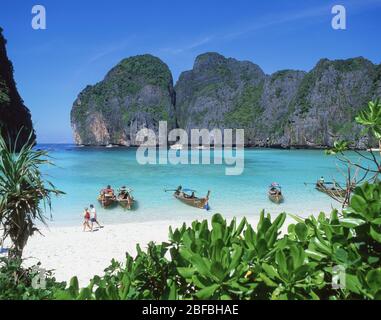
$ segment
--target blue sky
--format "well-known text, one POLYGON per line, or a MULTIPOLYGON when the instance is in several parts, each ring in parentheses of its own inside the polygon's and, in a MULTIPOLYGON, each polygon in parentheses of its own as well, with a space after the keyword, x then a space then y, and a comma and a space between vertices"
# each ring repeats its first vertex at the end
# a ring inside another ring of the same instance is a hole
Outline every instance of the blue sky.
POLYGON ((181 71, 191 69, 196 55, 209 51, 216 51, 224 55, 242 60, 249 60, 259 65, 268 74, 281 69, 291 69, 310 70, 320 58, 338 59, 363 56, 376 63, 381 63, 381 0, 343 0, 339 1, 313 0, 278 0, 268 1, 246 0, 150 0, 140 1, 104 0, 58 1, 2 0, 2 8, 0 12, 0 24, 8 41, 8 54, 14 65, 16 80, 20 94, 31 111, 39 142, 71 142, 70 111, 73 102, 80 91, 87 85, 100 81, 110 68, 126 57, 149 52, 159 57, 168 64, 176 81, 181 71), (347 10, 347 31, 333 30, 331 26, 331 7, 336 4, 343 4, 347 10), (36 4, 45 5, 47 13, 47 29, 35 31, 31 27, 31 7, 36 4))

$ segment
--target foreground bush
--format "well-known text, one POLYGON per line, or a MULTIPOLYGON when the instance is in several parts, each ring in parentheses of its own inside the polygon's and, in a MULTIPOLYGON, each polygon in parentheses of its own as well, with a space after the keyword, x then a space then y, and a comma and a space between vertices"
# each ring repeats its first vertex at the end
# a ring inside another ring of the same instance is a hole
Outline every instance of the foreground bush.
POLYGON ((295 218, 296 223, 288 226, 288 235, 281 236, 280 230, 286 218, 286 214, 280 214, 274 221, 262 212, 256 230, 244 219, 238 224, 234 218, 229 225, 219 214, 213 216, 210 228, 207 221, 194 221, 191 226, 183 225, 180 229, 170 230, 168 243, 156 245, 151 242, 145 252, 138 245, 135 259, 127 253, 124 265, 113 260, 102 277, 95 276, 87 287, 79 289, 77 278, 72 279, 69 286, 65 290, 56 289, 55 298, 60 299, 381 299, 381 182, 373 184, 365 184, 354 191, 349 208, 340 213, 335 210, 328 216, 322 213, 316 218, 312 216, 307 219, 295 218), (333 279, 345 275, 338 287, 333 286, 333 279))
POLYGON ((39 265, 28 268, 24 268, 21 266, 22 260, 16 259, 0 258, 0 300, 37 300, 52 299, 54 298, 54 294, 57 290, 65 288, 66 284, 57 282, 50 271, 43 271, 43 284, 38 282, 40 277, 39 265))

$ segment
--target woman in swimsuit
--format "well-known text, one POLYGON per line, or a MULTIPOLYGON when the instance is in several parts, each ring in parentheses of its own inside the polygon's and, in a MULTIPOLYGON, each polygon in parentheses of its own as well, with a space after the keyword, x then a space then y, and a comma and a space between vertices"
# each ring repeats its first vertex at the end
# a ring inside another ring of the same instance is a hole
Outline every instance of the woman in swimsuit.
POLYGON ((85 207, 84 214, 83 230, 84 232, 86 231, 86 227, 88 227, 91 231, 91 227, 89 222, 90 220, 90 213, 87 207, 86 209, 85 207))

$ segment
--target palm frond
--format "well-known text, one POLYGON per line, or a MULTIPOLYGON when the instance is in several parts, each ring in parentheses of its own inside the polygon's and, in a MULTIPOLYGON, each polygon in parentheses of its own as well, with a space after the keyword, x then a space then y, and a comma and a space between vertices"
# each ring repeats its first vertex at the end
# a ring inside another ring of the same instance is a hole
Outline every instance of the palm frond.
POLYGON ((45 212, 49 211, 51 216, 51 200, 52 195, 59 195, 64 193, 55 187, 53 183, 45 179, 41 172, 41 166, 47 164, 54 165, 51 161, 47 152, 43 150, 34 150, 32 141, 33 133, 30 134, 26 143, 16 153, 20 131, 14 144, 6 143, 3 137, 0 136, 0 224, 6 237, 10 237, 13 243, 13 252, 20 256, 25 245, 28 239, 34 232, 39 231, 36 223, 39 222, 46 224, 46 219, 45 212))

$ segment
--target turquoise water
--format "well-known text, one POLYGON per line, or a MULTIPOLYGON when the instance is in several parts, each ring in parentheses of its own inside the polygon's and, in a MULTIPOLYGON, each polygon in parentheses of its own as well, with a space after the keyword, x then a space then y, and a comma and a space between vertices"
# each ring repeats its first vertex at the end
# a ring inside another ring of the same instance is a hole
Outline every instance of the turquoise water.
POLYGON ((341 182, 344 178, 338 169, 335 158, 326 156, 323 151, 311 150, 245 149, 245 168, 243 174, 238 176, 225 176, 225 165, 140 165, 136 160, 136 149, 116 148, 81 148, 69 145, 40 145, 39 147, 49 150, 56 165, 43 168, 44 172, 53 183, 67 194, 53 200, 53 219, 56 224, 81 224, 83 208, 91 203, 96 205, 101 222, 108 223, 166 220, 184 220, 209 217, 217 211, 228 217, 235 216, 257 216, 262 208, 272 213, 278 213, 282 211, 299 214, 304 216, 324 210, 329 210, 332 205, 339 206, 335 202, 325 195, 316 191, 312 184, 306 186, 304 182, 313 183, 323 174, 327 180, 334 179, 341 182), (135 211, 125 211, 121 208, 101 209, 96 200, 98 191, 110 183, 115 189, 123 184, 133 188, 138 205, 135 211), (164 189, 173 189, 179 185, 196 189, 198 195, 203 196, 211 189, 210 212, 189 207, 174 199, 171 192, 164 192, 164 189), (283 187, 285 202, 280 205, 272 204, 267 197, 267 188, 270 182, 278 181, 283 187))

